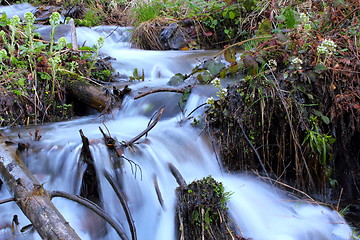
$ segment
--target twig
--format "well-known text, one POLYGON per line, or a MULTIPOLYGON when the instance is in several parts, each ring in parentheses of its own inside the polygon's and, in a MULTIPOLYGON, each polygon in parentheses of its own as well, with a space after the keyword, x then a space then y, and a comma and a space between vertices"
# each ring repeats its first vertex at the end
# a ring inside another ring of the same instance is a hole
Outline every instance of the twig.
POLYGON ((355 9, 348 14, 337 24, 333 30, 333 31, 337 29, 344 20, 345 22, 345 18, 346 19, 351 15, 356 12, 360 10, 360 7, 359 7, 355 9))
POLYGON ((219 56, 223 53, 230 48, 237 46, 239 46, 247 42, 255 40, 261 40, 275 38, 272 36, 268 36, 264 37, 256 37, 252 38, 239 42, 236 43, 228 46, 224 49, 218 53, 214 56, 214 59, 219 56))
POLYGON ((320 204, 311 197, 311 196, 304 192, 289 185, 274 179, 267 177, 265 177, 258 175, 260 178, 267 179, 268 181, 272 181, 276 183, 277 184, 282 185, 286 187, 302 194, 308 198, 308 199, 312 201, 311 202, 319 205, 320 204))
POLYGON ((171 92, 180 93, 184 93, 185 89, 183 88, 157 88, 155 89, 151 89, 147 91, 141 93, 135 97, 134 98, 135 100, 145 96, 153 93, 164 92, 171 92))
MULTIPOLYGON (((285 111, 288 118, 288 122, 290 127, 290 131, 292 135, 293 139, 295 143, 298 147, 299 152, 300 150, 301 157, 303 161, 304 165, 309 177, 309 181, 310 181, 313 188, 315 189, 315 184, 310 172, 308 165, 305 158, 299 142, 294 129, 291 119, 292 119, 288 110, 288 107, 286 101, 285 101, 283 92, 282 92, 279 84, 277 80, 276 82, 276 77, 273 71, 271 71, 272 76, 274 77, 275 81, 273 81, 274 85, 276 86, 275 89, 278 93, 278 97, 279 97, 281 101, 285 111)), ((297 148, 295 148, 295 151, 297 151, 297 148)))
POLYGON ((6 203, 10 202, 15 201, 15 198, 7 198, 9 199, 0 200, 0 205, 6 203))
POLYGON ((341 199, 343 192, 343 188, 341 188, 340 194, 336 208, 336 211, 340 212, 339 211, 341 199))
POLYGON ((189 116, 193 114, 195 111, 204 106, 208 104, 206 103, 204 103, 200 105, 193 109, 187 116, 188 119, 189 117, 189 116))
POLYGON ((129 162, 131 169, 132 173, 136 176, 135 177, 136 180, 137 168, 139 168, 141 176, 141 181, 142 179, 142 170, 139 164, 135 163, 133 160, 129 159, 123 155, 121 157, 129 162), (135 165, 135 171, 133 170, 133 166, 131 165, 135 165))
POLYGON ((136 230, 134 223, 134 221, 131 215, 131 213, 127 204, 118 186, 115 184, 114 180, 108 171, 106 171, 105 169, 104 174, 105 177, 112 187, 120 201, 121 204, 124 210, 129 226, 131 232, 132 240, 136 240, 137 239, 136 230))
POLYGON ((107 38, 108 38, 121 26, 115 26, 117 27, 113 29, 106 37, 107 38))
POLYGON ((133 144, 137 141, 143 136, 149 132, 158 122, 162 115, 164 110, 163 106, 162 109, 161 107, 157 112, 157 114, 154 120, 154 121, 151 122, 151 124, 149 124, 147 128, 135 137, 129 141, 124 143, 123 145, 126 147, 127 147, 133 144))
POLYGON ((187 188, 187 184, 184 178, 183 178, 181 174, 178 170, 172 163, 168 163, 168 165, 172 174, 176 180, 177 182, 180 186, 181 187, 185 189, 187 188))
POLYGON ((119 224, 114 221, 105 211, 96 204, 90 201, 85 198, 78 196, 66 193, 67 192, 57 191, 52 191, 50 194, 52 198, 56 197, 60 197, 68 199, 73 201, 81 205, 86 207, 94 212, 102 218, 107 222, 113 227, 120 237, 120 238, 124 240, 128 240, 128 238, 124 232, 121 228, 119 224))
POLYGON ((159 187, 156 175, 154 173, 153 179, 154 185, 158 199, 158 200, 160 204, 164 211, 165 209, 166 211, 164 204, 164 203, 161 192, 159 188, 159 187))

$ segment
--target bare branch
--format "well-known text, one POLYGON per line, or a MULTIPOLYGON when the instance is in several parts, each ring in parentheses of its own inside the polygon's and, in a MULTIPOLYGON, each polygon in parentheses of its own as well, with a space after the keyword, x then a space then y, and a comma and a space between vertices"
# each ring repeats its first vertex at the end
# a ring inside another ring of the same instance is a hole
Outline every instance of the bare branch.
POLYGON ((15 198, 7 198, 9 199, 5 199, 0 201, 0 205, 6 203, 14 201, 16 201, 15 198))
POLYGON ((187 184, 184 178, 183 178, 181 174, 178 170, 172 163, 168 163, 168 165, 172 174, 176 180, 177 182, 180 186, 181 187, 185 189, 187 188, 187 184))
POLYGON ((153 179, 154 185, 158 199, 158 200, 160 204, 164 211, 165 210, 166 210, 162 196, 158 183, 156 174, 155 176, 154 174, 153 179))
POLYGON ((183 88, 157 88, 155 89, 151 89, 147 91, 141 93, 135 97, 134 98, 135 100, 145 96, 153 93, 164 92, 171 92, 180 93, 184 93, 185 89, 183 88))
POLYGON ((118 223, 114 220, 101 208, 96 204, 92 202, 85 198, 60 191, 53 191, 51 193, 50 192, 51 198, 58 197, 67 198, 65 199, 71 200, 81 205, 86 207, 94 212, 102 218, 107 222, 113 227, 120 237, 120 238, 124 240, 128 240, 128 238, 118 223))
POLYGON ((155 119, 149 124, 147 128, 135 137, 129 141, 123 144, 126 148, 127 147, 133 144, 137 141, 143 136, 149 132, 157 123, 161 117, 163 113, 164 109, 163 107, 157 111, 155 119))
POLYGON ((114 180, 110 174, 110 173, 105 170, 104 173, 105 178, 106 178, 112 187, 120 201, 121 204, 124 210, 131 233, 132 236, 132 240, 136 240, 137 239, 136 230, 132 216, 128 206, 118 186, 116 185, 114 180))

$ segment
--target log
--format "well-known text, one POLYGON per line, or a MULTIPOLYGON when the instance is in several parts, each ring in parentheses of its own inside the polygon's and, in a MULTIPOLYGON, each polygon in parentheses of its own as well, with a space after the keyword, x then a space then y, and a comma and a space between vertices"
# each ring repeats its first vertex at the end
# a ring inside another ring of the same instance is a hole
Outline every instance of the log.
POLYGON ((113 94, 107 89, 103 90, 103 88, 95 86, 86 81, 79 76, 75 74, 68 72, 64 72, 62 77, 66 80, 65 83, 65 89, 66 93, 81 102, 95 109, 100 112, 108 113, 112 110, 121 106, 124 96, 130 92, 131 90, 127 85, 120 91, 113 86, 113 94))
POLYGON ((44 239, 55 239, 80 240, 80 238, 77 234, 56 208, 50 200, 50 195, 30 172, 21 159, 15 152, 15 150, 6 147, 4 143, 0 143, 0 170, 1 178, 8 187, 16 202, 19 207, 30 221, 39 234, 44 239))
POLYGON ((72 82, 74 84, 67 84, 66 89, 66 93, 70 95, 79 101, 95 109, 100 112, 104 112, 103 111, 107 112, 112 109, 112 100, 110 96, 108 96, 98 88, 92 85, 84 83, 85 82, 80 83, 76 83, 72 82))

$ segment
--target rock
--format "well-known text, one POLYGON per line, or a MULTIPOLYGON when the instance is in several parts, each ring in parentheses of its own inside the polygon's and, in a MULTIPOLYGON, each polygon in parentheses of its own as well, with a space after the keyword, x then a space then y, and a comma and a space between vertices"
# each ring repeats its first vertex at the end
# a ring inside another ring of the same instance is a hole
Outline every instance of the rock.
POLYGON ((165 50, 179 50, 183 48, 188 46, 189 39, 190 39, 188 35, 179 25, 175 23, 171 23, 169 26, 162 30, 160 34, 159 38, 164 47, 165 50))

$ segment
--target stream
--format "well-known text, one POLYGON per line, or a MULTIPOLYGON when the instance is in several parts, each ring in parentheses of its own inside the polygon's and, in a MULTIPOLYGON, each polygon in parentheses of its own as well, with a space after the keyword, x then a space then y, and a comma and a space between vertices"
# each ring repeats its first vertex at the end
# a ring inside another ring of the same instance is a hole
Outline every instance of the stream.
MULTIPOLYGON (((238 235, 257 240, 294 240, 351 239, 352 231, 340 214, 326 207, 300 200, 270 185, 260 178, 249 173, 236 174, 223 171, 218 154, 212 144, 210 136, 203 130, 203 126, 193 126, 192 119, 188 120, 189 113, 194 117, 201 116, 207 107, 201 107, 192 113, 191 112, 206 101, 208 97, 216 95, 216 89, 211 86, 195 86, 183 110, 178 105, 181 95, 177 93, 154 93, 134 101, 135 96, 145 89, 168 86, 169 79, 176 73, 189 73, 199 60, 212 57, 215 51, 148 51, 131 48, 129 42, 129 28, 118 28, 114 26, 101 26, 92 28, 78 27, 77 32, 79 45, 93 46, 101 35, 107 39, 101 51, 101 55, 113 57, 112 65, 121 76, 131 76, 134 68, 144 69, 145 81, 128 82, 125 77, 114 84, 120 88, 128 83, 132 91, 124 100, 122 108, 104 116, 94 114, 70 121, 47 124, 38 127, 42 136, 37 151, 31 151, 24 160, 32 173, 49 191, 58 190, 79 195, 82 175, 86 166, 79 164, 79 157, 82 144, 79 132, 80 128, 90 141, 91 151, 94 157, 101 188, 101 197, 105 211, 120 223, 127 235, 131 236, 123 210, 113 190, 101 173, 104 169, 114 176, 116 171, 112 168, 108 152, 99 128, 108 129, 111 136, 119 141, 128 141, 145 129, 154 113, 161 107, 165 108, 164 114, 155 127, 132 148, 127 148, 123 154, 129 161, 125 161, 122 172, 123 188, 136 228, 139 240, 176 240, 175 211, 177 182, 169 170, 168 164, 172 163, 179 171, 188 183, 210 175, 225 185, 225 190, 232 193, 228 203, 230 217, 235 224, 238 235), (154 184, 155 175, 164 201, 164 208, 160 205, 154 184)), ((102 239, 106 240, 121 239, 109 225, 104 226, 92 212, 66 199, 55 198, 53 202, 82 239, 102 239)), ((11 232, 9 226, 15 214, 19 216, 19 229, 30 223, 14 202, 0 205, 0 239, 40 239, 39 235, 30 230, 11 232)), ((17 14, 22 16, 24 12, 34 10, 28 3, 9 7, 0 6, 0 12, 4 11, 10 16, 17 14)), ((35 128, 22 128, 2 129, 3 134, 15 139, 19 133, 25 139, 30 139, 29 132, 34 133, 35 128)), ((68 26, 64 25, 59 27, 57 34, 71 40, 68 26)), ((11 197, 6 187, 0 189, 0 200, 11 197)), ((50 27, 38 25, 38 30, 45 39, 50 27)))

